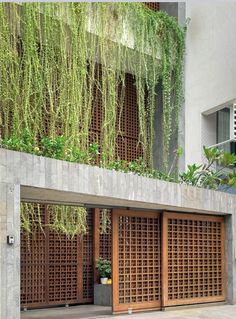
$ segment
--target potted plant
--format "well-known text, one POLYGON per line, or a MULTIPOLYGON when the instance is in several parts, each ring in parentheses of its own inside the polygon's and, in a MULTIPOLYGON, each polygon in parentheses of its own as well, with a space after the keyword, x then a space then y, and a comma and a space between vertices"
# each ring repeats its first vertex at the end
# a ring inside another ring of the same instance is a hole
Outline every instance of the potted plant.
POLYGON ((106 284, 108 279, 111 275, 111 262, 108 260, 104 259, 101 257, 99 257, 98 261, 97 259, 96 267, 98 270, 100 277, 101 284, 106 284))

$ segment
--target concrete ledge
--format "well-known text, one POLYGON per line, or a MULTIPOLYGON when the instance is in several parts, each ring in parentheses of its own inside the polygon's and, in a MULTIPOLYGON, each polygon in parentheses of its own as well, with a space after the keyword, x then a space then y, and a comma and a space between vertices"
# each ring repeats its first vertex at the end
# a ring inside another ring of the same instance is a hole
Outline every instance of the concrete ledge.
POLYGON ((27 200, 36 200, 44 202, 57 202, 111 206, 170 210, 212 214, 218 215, 233 214, 236 203, 236 197, 230 194, 162 181, 138 176, 132 173, 124 173, 92 166, 67 162, 3 149, 0 149, 0 182, 21 185, 21 198, 27 200))

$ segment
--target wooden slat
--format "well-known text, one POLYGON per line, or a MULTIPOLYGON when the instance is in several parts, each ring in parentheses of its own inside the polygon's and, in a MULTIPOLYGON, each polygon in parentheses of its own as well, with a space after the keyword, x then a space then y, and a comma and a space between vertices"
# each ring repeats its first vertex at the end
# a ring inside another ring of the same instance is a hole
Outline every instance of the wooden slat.
POLYGON ((93 211, 93 260, 94 278, 94 282, 95 284, 99 282, 99 275, 96 266, 97 259, 99 258, 100 254, 100 249, 99 251, 100 245, 100 231, 99 233, 100 227, 100 209, 95 208, 93 211))
POLYGON ((162 240, 161 244, 162 252, 161 256, 162 260, 161 259, 162 265, 162 279, 161 283, 162 287, 161 304, 162 309, 164 309, 165 308, 167 304, 168 294, 168 277, 166 273, 166 271, 168 268, 168 221, 167 217, 165 213, 163 213, 162 216, 162 226, 161 230, 162 240))

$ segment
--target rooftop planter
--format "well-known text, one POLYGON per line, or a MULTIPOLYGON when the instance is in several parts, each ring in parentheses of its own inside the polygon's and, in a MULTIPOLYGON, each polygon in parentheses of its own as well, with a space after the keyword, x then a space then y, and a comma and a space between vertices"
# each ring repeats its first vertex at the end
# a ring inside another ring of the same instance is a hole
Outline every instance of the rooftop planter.
POLYGON ((141 208, 159 210, 159 209, 176 211, 215 214, 229 214, 233 212, 236 201, 235 197, 229 194, 170 182, 163 181, 156 179, 139 176, 135 174, 130 174, 83 164, 71 163, 39 156, 32 155, 21 152, 17 152, 4 149, 0 149, 0 182, 3 183, 21 185, 21 199, 29 201, 36 201, 64 203, 68 204, 97 206, 141 208))

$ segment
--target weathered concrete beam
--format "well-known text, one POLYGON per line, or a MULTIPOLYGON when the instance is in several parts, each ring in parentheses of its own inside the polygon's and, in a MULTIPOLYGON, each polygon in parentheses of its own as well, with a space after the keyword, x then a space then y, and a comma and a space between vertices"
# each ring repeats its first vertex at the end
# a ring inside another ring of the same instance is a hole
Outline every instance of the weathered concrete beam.
POLYGON ((17 152, 1 149, 0 152, 0 181, 5 183, 18 184, 22 186, 22 199, 35 199, 43 201, 61 201, 70 203, 101 204, 112 206, 158 209, 178 210, 192 212, 216 214, 233 214, 236 202, 236 198, 230 194, 183 185, 163 181, 149 178, 141 177, 131 173, 124 173, 91 166, 82 164, 78 164, 17 152))

